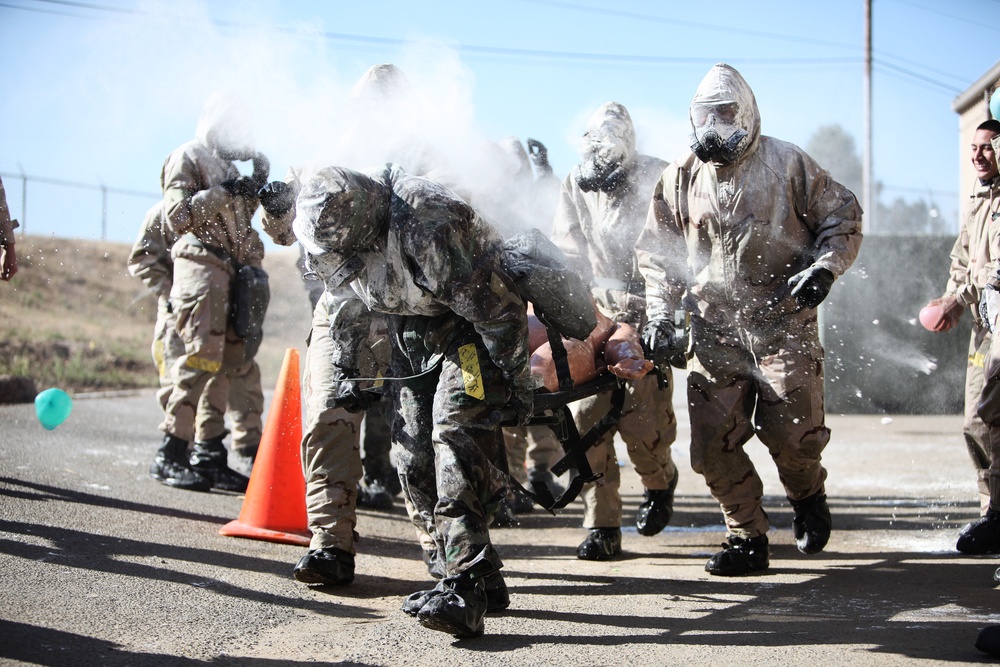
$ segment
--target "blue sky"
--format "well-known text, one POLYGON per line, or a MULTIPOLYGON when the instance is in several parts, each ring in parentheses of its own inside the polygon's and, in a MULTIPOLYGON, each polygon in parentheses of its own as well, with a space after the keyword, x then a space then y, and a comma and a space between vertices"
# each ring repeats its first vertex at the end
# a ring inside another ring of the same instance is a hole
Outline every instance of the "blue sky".
MULTIPOLYGON (((203 101, 220 87, 236 89, 256 106, 258 148, 270 156, 274 178, 307 159, 337 163, 338 110, 351 86, 370 65, 388 61, 400 66, 433 103, 410 115, 456 152, 476 141, 534 137, 547 145, 555 172, 562 178, 576 161, 576 141, 592 111, 610 99, 624 104, 634 117, 641 151, 672 161, 685 149, 688 134, 687 107, 696 86, 712 63, 725 61, 739 68, 754 90, 761 110, 763 132, 804 146, 819 126, 837 123, 855 137, 860 155, 863 126, 863 2, 659 2, 584 0, 372 0, 347 2, 182 0, 176 2, 117 0, 0 0, 0 167, 13 215, 26 219, 29 233, 89 238, 132 241, 145 210, 154 203, 163 158, 192 135, 203 101), (49 180, 109 187, 105 216, 100 191, 30 180, 24 216, 21 180, 9 175, 23 172, 49 180)), ((874 74, 874 177, 885 185, 882 201, 932 197, 946 216, 956 216, 959 160, 966 159, 951 102, 1000 59, 1000 0, 873 0, 874 74)))

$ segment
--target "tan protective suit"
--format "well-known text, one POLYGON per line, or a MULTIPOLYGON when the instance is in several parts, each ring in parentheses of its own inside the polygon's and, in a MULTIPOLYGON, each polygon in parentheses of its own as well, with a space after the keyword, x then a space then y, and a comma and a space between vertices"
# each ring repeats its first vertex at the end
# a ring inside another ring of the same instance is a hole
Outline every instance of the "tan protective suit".
MULTIPOLYGON (((953 295, 970 308, 974 319, 970 343, 965 389, 965 418, 963 428, 966 443, 977 472, 981 511, 984 516, 989 508, 1000 511, 1000 349, 995 349, 993 342, 997 338, 984 327, 979 314, 980 297, 986 284, 1000 286, 1000 230, 1000 175, 989 184, 979 186, 972 197, 963 227, 952 251, 951 273, 945 295, 953 295)), ((991 140, 995 150, 1000 150, 1000 134, 991 140)))
POLYGON ((0 180, 0 247, 5 247, 16 243, 14 230, 20 226, 17 221, 11 219, 2 180, 0 180))
MULTIPOLYGON (((160 387, 156 397, 160 406, 164 411, 174 384, 171 373, 178 358, 184 354, 184 344, 176 329, 176 319, 169 300, 173 279, 173 264, 169 253, 177 237, 163 224, 163 202, 158 202, 144 216, 142 226, 128 258, 128 272, 139 279, 157 298, 157 312, 151 348, 152 357, 158 372, 160 387)), ((221 436, 226 432, 225 415, 230 385, 229 377, 217 374, 210 379, 199 401, 195 426, 196 440, 205 441, 221 436)))
MULTIPOLYGON (((365 377, 375 377, 386 369, 389 359, 389 343, 382 318, 365 309, 348 286, 330 291, 322 281, 315 281, 325 287, 315 306, 308 340, 303 381, 305 416, 301 454, 306 487, 306 508, 309 527, 312 535, 309 549, 337 548, 355 554, 357 486, 364 472, 361 455, 361 432, 364 413, 352 413, 336 406, 338 365, 358 369, 365 377), (368 338, 368 345, 357 346, 355 338, 368 338)), ((291 230, 296 211, 295 205, 282 216, 273 216, 263 211, 262 227, 279 245, 292 245, 296 240, 291 230)), ((301 187, 301 180, 308 171, 293 168, 284 179, 297 194, 301 187)), ((428 550, 433 550, 433 542, 418 530, 418 537, 428 550)))
POLYGON ((797 501, 824 491, 825 472, 820 456, 829 439, 823 409, 823 350, 818 340, 817 310, 803 308, 790 293, 788 279, 812 265, 828 269, 836 278, 849 268, 861 248, 861 209, 853 194, 837 182, 797 146, 761 135, 759 114, 753 93, 743 77, 728 65, 716 65, 702 83, 692 103, 725 100, 739 104, 738 124, 749 134, 749 144, 734 162, 718 166, 689 154, 669 166, 656 187, 645 226, 636 247, 640 270, 646 281, 647 317, 673 319, 674 310, 682 307, 692 315, 693 358, 689 362, 688 399, 692 433, 691 454, 693 470, 703 474, 713 496, 720 502, 729 532, 744 539, 765 534, 769 526, 761 501, 764 487, 743 446, 755 435, 768 447, 788 497, 797 501))
MULTIPOLYGON (((189 441, 194 437, 195 414, 201 396, 210 378, 221 373, 230 379, 229 408, 235 416, 232 451, 253 452, 260 442, 263 405, 259 366, 245 354, 245 342, 236 335, 229 321, 230 296, 236 271, 231 261, 260 267, 264 252, 263 243, 250 221, 258 205, 257 197, 232 196, 220 183, 241 175, 233 162, 219 155, 239 141, 231 138, 230 109, 214 107, 210 99, 199 121, 195 139, 182 145, 167 157, 161 175, 166 223, 172 233, 179 237, 172 249, 175 276, 169 297, 176 315, 176 328, 184 344, 184 352, 174 364, 174 386, 167 401, 161 431, 189 441)), ((239 156, 245 160, 253 156, 252 147, 239 156)))
MULTIPOLYGON (((626 108, 610 101, 593 113, 585 135, 584 162, 565 178, 554 221, 553 240, 584 276, 591 278, 593 295, 599 310, 616 321, 629 323, 641 329, 644 323, 645 287, 637 269, 634 245, 642 229, 654 185, 667 163, 657 158, 635 153, 635 130, 626 108), (587 160, 619 165, 624 173, 619 187, 584 191, 580 176, 588 171, 587 160), (588 153, 587 143, 611 147, 613 156, 605 158, 588 153)), ((627 394, 617 429, 612 429, 587 453, 593 472, 605 474, 601 482, 586 485, 581 493, 585 505, 584 528, 621 527, 620 473, 613 443, 615 434, 619 433, 645 489, 666 490, 677 473, 670 448, 676 437, 676 420, 673 409, 670 369, 666 369, 667 386, 660 390, 653 375, 627 385, 627 394)), ((598 395, 570 404, 580 431, 588 429, 610 411, 610 394, 598 395)))

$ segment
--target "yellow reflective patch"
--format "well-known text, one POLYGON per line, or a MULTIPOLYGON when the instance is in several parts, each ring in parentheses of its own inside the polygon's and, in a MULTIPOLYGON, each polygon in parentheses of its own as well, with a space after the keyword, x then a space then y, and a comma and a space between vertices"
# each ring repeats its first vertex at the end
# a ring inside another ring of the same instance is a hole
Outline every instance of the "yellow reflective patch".
POLYGON ((985 362, 985 354, 977 352, 968 356, 969 364, 975 367, 980 368, 984 368, 985 362))
POLYGON ((153 354, 155 363, 160 377, 166 377, 166 369, 164 355, 164 345, 162 340, 155 340, 153 347, 153 354))
POLYGON ((221 362, 199 358, 194 356, 188 356, 184 365, 203 371, 213 373, 217 372, 221 367, 221 362))
POLYGON ((376 387, 382 387, 384 384, 383 376, 381 372, 379 371, 376 376, 378 378, 374 381, 373 386, 376 387))
POLYGON ((485 396, 477 350, 475 344, 470 343, 462 346, 458 349, 460 366, 462 370, 466 394, 474 398, 483 400, 485 396))

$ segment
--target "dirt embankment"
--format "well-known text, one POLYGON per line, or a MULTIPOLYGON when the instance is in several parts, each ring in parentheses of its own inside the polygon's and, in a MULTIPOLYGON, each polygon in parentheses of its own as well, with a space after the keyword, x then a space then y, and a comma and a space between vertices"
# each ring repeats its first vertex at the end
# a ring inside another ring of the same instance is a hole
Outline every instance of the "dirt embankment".
MULTIPOLYGON (((17 376, 31 379, 39 390, 53 385, 70 392, 107 391, 156 386, 157 378, 149 353, 156 308, 156 299, 138 279, 129 276, 126 267, 130 244, 26 235, 18 236, 17 247, 19 271, 10 282, 0 283, 0 376, 17 376)), ((270 251, 264 262, 271 278, 272 300, 265 324, 265 339, 258 356, 266 388, 274 385, 286 347, 303 348, 309 324, 309 303, 295 264, 297 253, 293 248, 270 251)))

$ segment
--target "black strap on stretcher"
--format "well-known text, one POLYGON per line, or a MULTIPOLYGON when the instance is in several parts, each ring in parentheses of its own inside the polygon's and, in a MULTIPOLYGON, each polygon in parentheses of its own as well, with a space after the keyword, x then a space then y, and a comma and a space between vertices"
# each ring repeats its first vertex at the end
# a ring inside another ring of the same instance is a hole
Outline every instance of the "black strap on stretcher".
MULTIPOLYGON (((570 470, 575 471, 568 487, 558 498, 554 498, 550 488, 541 480, 532 480, 530 491, 509 475, 510 484, 551 513, 565 507, 577 497, 585 484, 599 480, 604 473, 594 473, 585 454, 610 430, 616 426, 621 416, 626 392, 624 384, 613 374, 607 373, 584 385, 577 387, 571 377, 565 347, 560 336, 546 323, 542 314, 535 312, 541 322, 545 324, 559 383, 559 391, 534 394, 533 416, 528 425, 547 425, 561 442, 565 455, 549 469, 557 477, 570 470), (567 404, 611 390, 611 407, 606 415, 582 435, 579 431, 567 404)), ((502 425, 517 425, 506 419, 502 425)))

